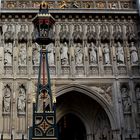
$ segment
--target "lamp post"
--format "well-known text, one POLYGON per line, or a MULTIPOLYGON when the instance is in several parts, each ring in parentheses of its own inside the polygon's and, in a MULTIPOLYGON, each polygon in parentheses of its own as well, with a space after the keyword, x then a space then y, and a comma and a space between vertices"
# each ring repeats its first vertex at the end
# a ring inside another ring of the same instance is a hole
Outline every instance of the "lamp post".
POLYGON ((33 121, 32 126, 30 129, 30 140, 39 140, 43 139, 48 140, 53 140, 57 139, 56 126, 56 119, 55 106, 56 100, 53 99, 53 97, 51 87, 50 77, 48 61, 48 53, 49 53, 46 48, 46 44, 47 45, 53 41, 53 26, 55 22, 54 18, 50 15, 48 11, 48 7, 47 3, 43 2, 40 6, 40 8, 39 12, 35 17, 33 20, 35 35, 35 42, 39 44, 41 47, 40 55, 39 72, 38 77, 37 92, 35 100, 33 104, 33 121))

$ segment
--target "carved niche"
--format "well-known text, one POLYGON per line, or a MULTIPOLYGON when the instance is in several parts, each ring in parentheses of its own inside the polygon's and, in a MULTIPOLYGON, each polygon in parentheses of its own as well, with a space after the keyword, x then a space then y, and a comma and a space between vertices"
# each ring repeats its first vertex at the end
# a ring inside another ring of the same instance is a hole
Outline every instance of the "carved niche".
POLYGON ((21 24, 20 27, 18 34, 18 42, 21 43, 26 43, 28 39, 28 37, 27 26, 25 24, 21 24))
POLYGON ((6 31, 4 33, 4 42, 7 43, 13 43, 14 39, 14 28, 12 24, 5 25, 6 27, 6 31))

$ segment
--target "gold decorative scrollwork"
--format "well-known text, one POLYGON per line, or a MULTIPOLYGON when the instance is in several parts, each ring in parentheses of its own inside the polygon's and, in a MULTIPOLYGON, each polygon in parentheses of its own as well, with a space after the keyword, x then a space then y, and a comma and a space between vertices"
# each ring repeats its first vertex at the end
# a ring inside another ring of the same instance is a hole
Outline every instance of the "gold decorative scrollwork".
POLYGON ((45 133, 46 132, 50 125, 44 120, 38 127, 45 133))

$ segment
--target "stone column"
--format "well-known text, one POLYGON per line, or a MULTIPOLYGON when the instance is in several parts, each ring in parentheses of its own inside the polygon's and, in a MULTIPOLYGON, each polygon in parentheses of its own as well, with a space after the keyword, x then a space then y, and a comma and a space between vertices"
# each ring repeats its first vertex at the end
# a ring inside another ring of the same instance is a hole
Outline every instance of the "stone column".
POLYGON ((75 59, 74 50, 74 45, 72 40, 70 40, 70 45, 71 59, 71 76, 74 77, 75 73, 75 64, 74 57, 75 59))
POLYGON ((16 137, 16 131, 17 125, 16 127, 17 123, 17 97, 16 99, 17 95, 16 92, 17 94, 16 89, 17 85, 15 80, 14 79, 13 85, 13 89, 12 92, 13 90, 11 98, 11 102, 12 106, 11 104, 12 108, 11 106, 12 110, 12 118, 11 120, 12 126, 11 125, 12 129, 11 127, 12 131, 11 133, 13 134, 13 137, 16 137))
POLYGON ((1 66, 0 71, 0 77, 3 76, 4 72, 4 50, 3 46, 0 46, 0 68, 1 66))
POLYGON ((2 106, 3 100, 3 90, 2 92, 3 86, 1 78, 0 81, 0 94, 1 92, 0 97, 0 125, 1 123, 0 131, 0 135, 3 131, 3 115, 2 117, 3 110, 2 112, 3 108, 3 104, 2 106))
POLYGON ((93 134, 91 133, 87 133, 86 137, 87 135, 87 140, 95 140, 93 138, 93 134))
POLYGON ((28 53, 27 60, 27 70, 28 78, 31 78, 32 73, 33 69, 31 68, 33 68, 32 61, 32 44, 30 39, 27 49, 27 55, 28 53))
POLYGON ((98 39, 97 44, 97 45, 99 49, 98 48, 99 56, 99 75, 102 76, 103 76, 104 71, 103 62, 103 56, 101 43, 98 39))
POLYGON ((13 75, 15 78, 18 72, 18 44, 16 39, 15 43, 15 47, 13 49, 13 75))
POLYGON ((115 104, 117 105, 117 109, 116 107, 118 114, 117 120, 118 119, 120 134, 122 134, 124 139, 124 134, 123 135, 124 130, 124 117, 122 107, 122 99, 120 89, 120 82, 117 78, 115 82, 115 88, 116 92, 117 96, 116 94, 117 97, 116 102, 119 102, 115 104))
POLYGON ((59 76, 61 75, 61 66, 60 53, 60 44, 57 40, 56 45, 56 75, 59 76))
POLYGON ((88 59, 89 61, 88 57, 89 59, 88 48, 87 43, 85 39, 83 44, 84 46, 84 51, 83 51, 85 55, 84 56, 84 61, 85 59, 84 63, 86 64, 84 64, 85 70, 85 75, 88 76, 89 74, 89 63, 88 59))
POLYGON ((136 120, 135 122, 137 115, 136 117, 137 113, 137 109, 136 98, 135 99, 136 95, 135 97, 136 93, 135 95, 135 89, 133 79, 130 79, 129 82, 130 91, 129 94, 131 98, 132 107, 131 111, 132 109, 132 122, 129 123, 132 123, 132 129, 131 127, 132 131, 133 134, 132 135, 136 137, 138 136, 137 132, 135 130, 137 129, 136 124, 136 120))

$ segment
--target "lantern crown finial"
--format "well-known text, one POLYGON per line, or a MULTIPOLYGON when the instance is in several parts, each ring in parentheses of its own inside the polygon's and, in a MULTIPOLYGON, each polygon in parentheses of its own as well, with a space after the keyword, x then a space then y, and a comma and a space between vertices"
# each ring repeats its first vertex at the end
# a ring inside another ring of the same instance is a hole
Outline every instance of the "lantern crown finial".
POLYGON ((44 14, 48 13, 48 3, 43 1, 40 5, 40 9, 39 12, 43 14, 46 13, 44 14))

